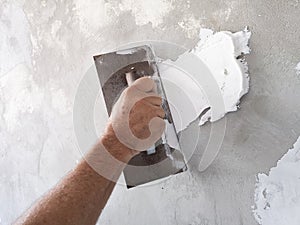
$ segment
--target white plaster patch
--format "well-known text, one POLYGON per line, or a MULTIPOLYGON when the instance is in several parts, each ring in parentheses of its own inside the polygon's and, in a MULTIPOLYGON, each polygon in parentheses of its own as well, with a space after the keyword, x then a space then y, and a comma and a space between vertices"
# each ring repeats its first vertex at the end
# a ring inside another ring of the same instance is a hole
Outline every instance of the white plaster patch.
POLYGON ((100 28, 109 24, 113 21, 112 19, 113 14, 111 10, 109 9, 113 9, 113 5, 112 5, 104 0, 95 1, 93 0, 75 0, 74 5, 75 3, 75 9, 78 16, 80 26, 83 32, 87 33, 88 34, 92 34, 100 28))
POLYGON ((68 102, 67 98, 63 90, 61 89, 51 93, 53 94, 51 95, 52 99, 52 107, 56 110, 61 114, 65 114, 69 111, 71 110, 71 106, 68 102))
POLYGON ((150 22, 154 28, 162 24, 164 17, 174 8, 171 0, 153 0, 149 1, 141 0, 135 1, 137 0, 122 0, 120 4, 120 9, 123 11, 131 11, 135 19, 137 25, 144 25, 150 22))
POLYGON ((32 75, 29 71, 27 67, 21 64, 9 72, 8 76, 3 77, 0 81, 0 93, 4 104, 5 102, 5 108, 3 113, 3 117, 6 123, 8 131, 14 132, 12 131, 17 128, 20 121, 19 116, 24 113, 32 113, 36 109, 40 109, 43 101, 44 94, 43 92, 34 81, 32 75))
POLYGON ((300 172, 300 136, 292 148, 277 162, 277 166, 270 170, 269 175, 261 173, 257 177, 257 181, 255 193, 255 203, 254 216, 258 223, 262 225, 281 225, 285 224, 292 225, 299 225, 300 219, 300 172))
POLYGON ((0 4, 0 77, 4 75, 18 64, 24 62, 30 65, 31 61, 31 45, 29 31, 29 25, 25 15, 21 7, 14 3, 6 2, 0 4))
POLYGON ((71 112, 72 108, 72 104, 67 95, 67 93, 62 87, 61 83, 56 80, 52 79, 48 82, 51 98, 51 105, 54 110, 59 113, 63 115, 68 114, 66 113, 71 112))
POLYGON ((132 0, 112 1, 108 2, 104 0, 95 1, 91 0, 75 0, 75 9, 78 16, 79 21, 81 29, 87 34, 91 35, 101 27, 113 24, 120 14, 126 12, 131 12, 131 13, 135 20, 136 25, 142 26, 151 23, 152 27, 157 27, 162 24, 165 16, 174 8, 173 1, 163 0, 154 0, 150 1, 138 0, 132 0))
POLYGON ((225 8, 221 7, 221 8, 216 10, 213 14, 213 15, 217 20, 228 21, 231 16, 233 11, 234 11, 234 9, 238 7, 238 1, 228 1, 224 3, 226 4, 226 6, 225 8))
POLYGON ((295 68, 296 70, 297 75, 300 75, 300 61, 295 68))
POLYGON ((58 32, 62 25, 62 21, 60 20, 56 20, 56 22, 55 20, 51 26, 51 32, 53 36, 56 36, 58 32))
POLYGON ((196 17, 192 14, 185 14, 180 22, 178 22, 178 24, 183 30, 188 38, 192 38, 196 36, 199 32, 200 26, 201 28, 201 23, 200 19, 194 18, 196 17))
POLYGON ((241 97, 248 92, 249 86, 249 80, 247 63, 243 60, 237 59, 237 57, 243 54, 250 54, 250 49, 248 44, 251 34, 247 29, 243 31, 232 33, 228 31, 223 31, 215 33, 209 29, 200 29, 200 40, 196 46, 183 54, 174 62, 168 60, 160 65, 161 74, 166 90, 167 97, 171 107, 171 111, 174 118, 175 126, 178 132, 184 129, 202 113, 206 108, 211 107, 200 119, 200 126, 209 120, 212 122, 216 121, 223 117, 228 112, 236 111, 241 97), (210 102, 205 89, 201 88, 201 85, 208 85, 203 82, 203 84, 194 80, 212 79, 214 83, 210 83, 211 87, 218 86, 215 91, 219 92, 223 99, 224 107, 219 105, 215 106, 210 102), (202 67, 196 71, 196 75, 189 74, 179 69, 182 63, 189 63, 188 58, 192 56, 196 57, 199 61, 204 63, 202 67), (202 77, 208 68, 209 72, 208 77, 202 77))

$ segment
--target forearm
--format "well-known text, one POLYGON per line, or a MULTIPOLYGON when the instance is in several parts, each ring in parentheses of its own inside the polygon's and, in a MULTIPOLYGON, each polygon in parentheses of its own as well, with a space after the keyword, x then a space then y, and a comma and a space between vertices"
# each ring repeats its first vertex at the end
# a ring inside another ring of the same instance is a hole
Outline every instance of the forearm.
POLYGON ((105 138, 98 142, 94 147, 86 156, 86 160, 82 160, 73 171, 70 172, 65 178, 30 209, 23 218, 20 218, 16 224, 32 225, 35 224, 49 224, 53 225, 58 224, 86 225, 95 224, 111 193, 115 185, 115 182, 120 175, 125 165, 125 164, 113 159, 110 154, 114 155, 114 152, 123 152, 124 154, 115 156, 126 163, 131 157, 129 153, 126 153, 127 149, 117 143, 111 143, 115 139, 105 138), (104 176, 100 175, 103 171, 104 176), (101 167, 101 171, 97 170, 101 167), (109 149, 106 148, 107 145, 109 149))
POLYGON ((137 80, 131 86, 124 90, 114 106, 106 131, 101 139, 88 153, 75 169, 59 182, 60 183, 44 196, 19 219, 15 224, 32 225, 39 224, 50 225, 91 225, 95 224, 110 195, 119 176, 129 160, 140 151, 143 151, 147 149, 160 138, 165 128, 165 123, 163 119, 166 116, 162 107, 162 99, 158 96, 154 94, 155 90, 155 82, 149 78, 145 77, 137 80), (115 134, 114 130, 127 142, 127 147, 121 143, 115 134), (151 120, 152 131, 148 126, 151 120), (114 124, 114 129, 112 129, 112 124, 114 124))

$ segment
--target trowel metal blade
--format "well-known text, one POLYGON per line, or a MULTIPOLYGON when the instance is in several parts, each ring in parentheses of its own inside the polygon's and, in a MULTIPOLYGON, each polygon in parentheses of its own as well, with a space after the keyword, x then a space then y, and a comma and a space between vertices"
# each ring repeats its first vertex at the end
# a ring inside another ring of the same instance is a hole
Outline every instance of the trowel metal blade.
MULTIPOLYGON (((163 87, 161 81, 154 54, 150 46, 139 46, 141 47, 132 48, 94 56, 96 67, 108 113, 110 115, 114 104, 124 89, 128 86, 125 74, 132 70, 134 67, 136 79, 145 76, 152 76, 158 77, 160 81, 159 83, 162 97, 166 99, 163 87)), ((128 164, 124 171, 125 180, 128 188, 143 184, 162 178, 185 171, 187 168, 184 157, 179 146, 178 149, 171 148, 162 138, 155 143, 155 152, 149 155, 149 151, 142 152, 133 158, 128 164)), ((167 121, 172 125, 176 135, 176 131, 173 122, 168 103, 166 102, 164 108, 169 118, 167 121)))

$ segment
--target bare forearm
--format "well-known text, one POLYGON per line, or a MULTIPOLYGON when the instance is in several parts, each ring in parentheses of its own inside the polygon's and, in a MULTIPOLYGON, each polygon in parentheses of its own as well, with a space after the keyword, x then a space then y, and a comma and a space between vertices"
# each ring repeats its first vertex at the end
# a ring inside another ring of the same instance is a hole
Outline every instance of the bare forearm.
MULTIPOLYGON (((16 224, 32 225, 35 224, 49 224, 53 225, 58 224, 86 225, 95 224, 111 193, 115 185, 115 182, 121 174, 125 164, 106 158, 111 156, 107 154, 105 147, 106 142, 110 142, 111 141, 106 139, 98 143, 87 155, 87 159, 81 161, 75 169, 71 172, 53 189, 48 193, 30 209, 23 218, 20 218, 16 224), (106 176, 105 171, 109 171, 110 177, 99 175, 103 172, 106 176), (101 171, 97 171, 97 168, 101 168, 101 171)), ((107 145, 111 145, 115 148, 110 150, 118 152, 125 152, 122 146, 115 143, 107 143, 107 145)), ((128 161, 130 157, 124 155, 122 159, 124 161, 128 161)))
POLYGON ((32 225, 39 224, 50 225, 92 225, 96 223, 97 219, 104 207, 122 171, 130 159, 140 151, 144 151, 154 144, 161 136, 165 126, 164 117, 164 112, 162 108, 162 99, 158 96, 154 94, 155 86, 155 82, 149 78, 145 77, 137 80, 131 86, 124 90, 114 107, 113 112, 104 135, 98 143, 89 152, 74 170, 62 179, 60 183, 44 196, 19 219, 15 224, 32 225), (116 134, 123 138, 126 142, 126 146, 119 141, 116 134), (148 126, 150 121, 152 121, 152 132, 148 126), (114 129, 111 127, 114 123, 114 129))

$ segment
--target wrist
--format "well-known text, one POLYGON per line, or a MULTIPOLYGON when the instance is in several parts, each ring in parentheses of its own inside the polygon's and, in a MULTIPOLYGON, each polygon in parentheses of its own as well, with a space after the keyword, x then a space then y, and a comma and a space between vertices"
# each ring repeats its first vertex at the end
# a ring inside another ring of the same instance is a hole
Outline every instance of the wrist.
POLYGON ((100 141, 105 148, 105 150, 115 158, 125 163, 128 163, 132 157, 139 153, 138 152, 129 148, 119 141, 114 132, 111 128, 109 128, 100 139, 100 141))

